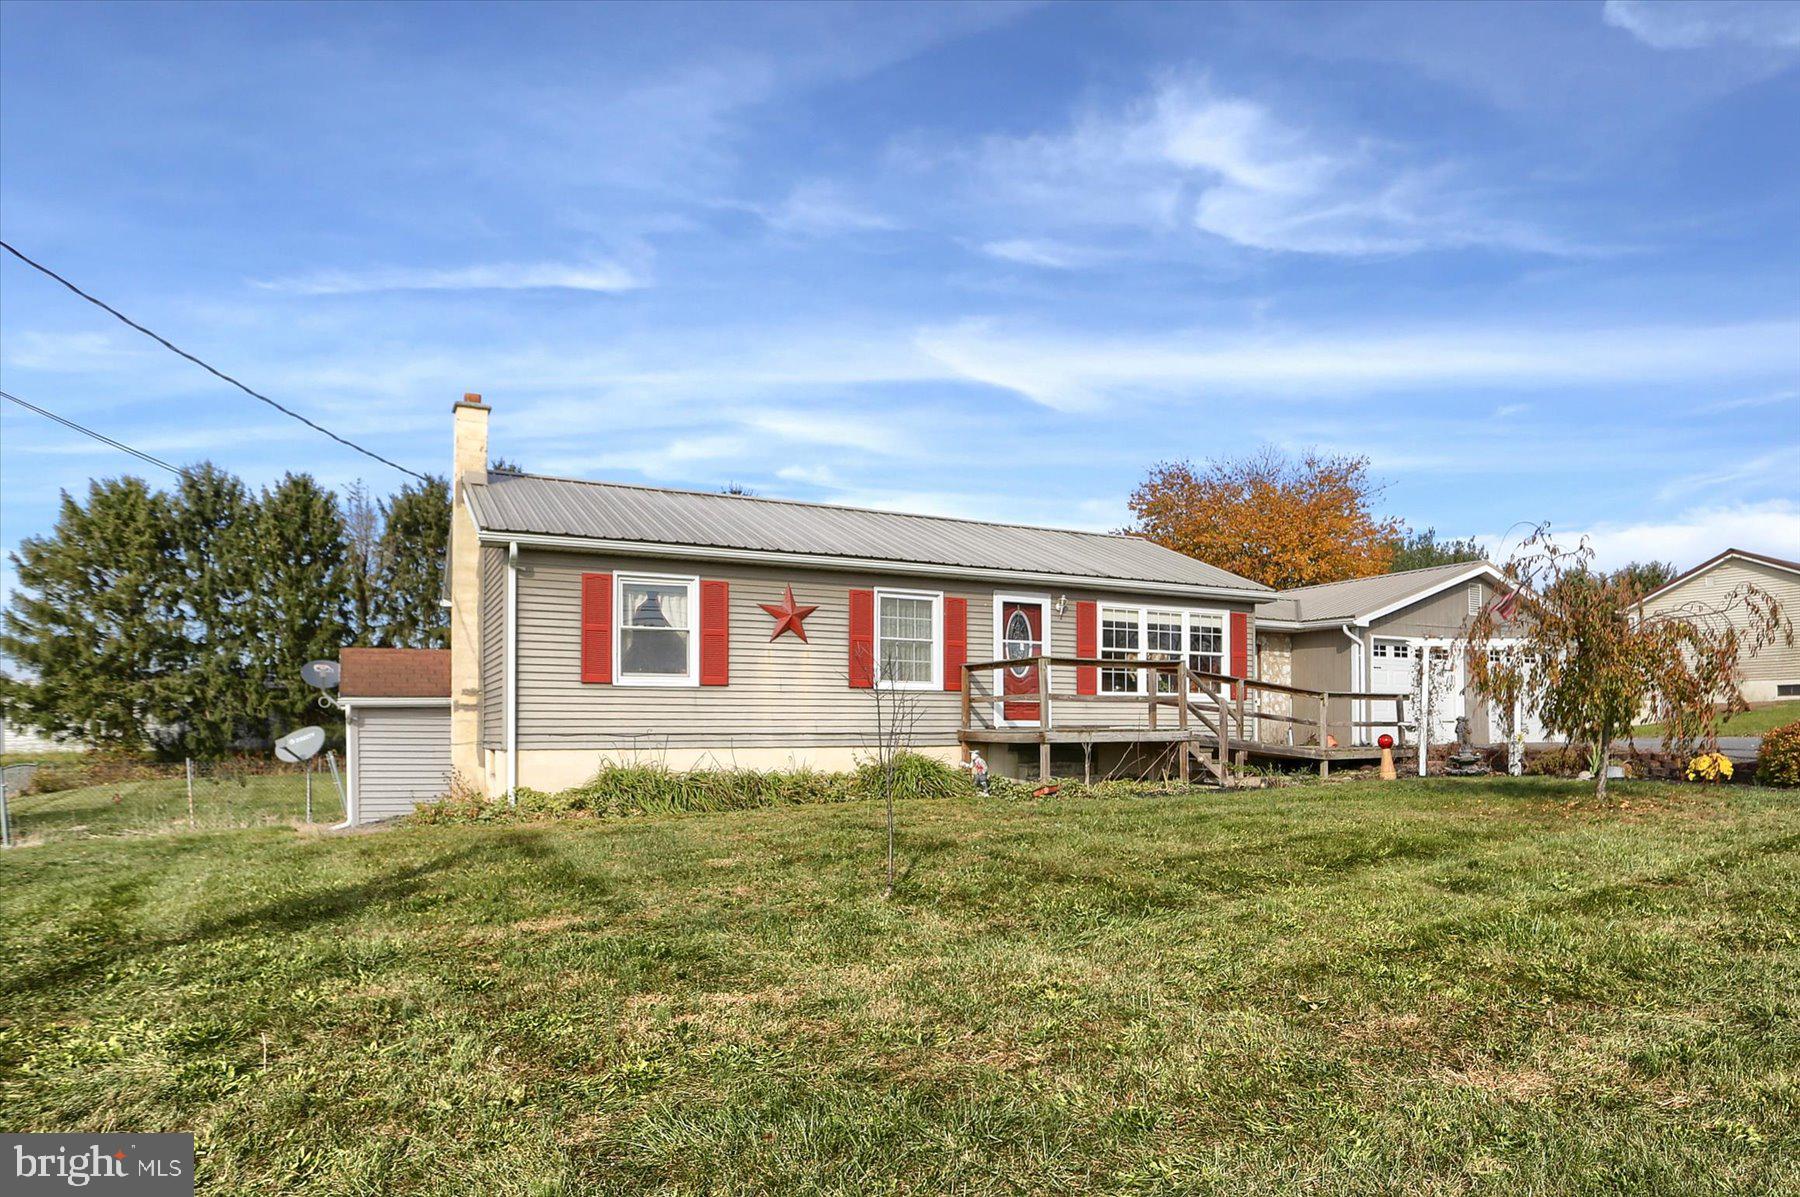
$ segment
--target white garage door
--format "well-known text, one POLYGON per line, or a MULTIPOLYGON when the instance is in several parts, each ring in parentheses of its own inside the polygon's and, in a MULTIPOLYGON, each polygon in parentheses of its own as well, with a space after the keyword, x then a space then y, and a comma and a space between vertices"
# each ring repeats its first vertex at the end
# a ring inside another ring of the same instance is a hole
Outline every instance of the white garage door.
POLYGON ((451 771, 450 718, 448 704, 422 706, 354 707, 351 715, 354 729, 353 793, 358 822, 372 822, 409 814, 417 803, 432 801, 446 792, 451 771))
MULTIPOLYGON (((1408 717, 1415 724, 1422 709, 1418 663, 1426 648, 1422 641, 1396 638, 1373 638, 1371 645, 1370 690, 1375 692, 1408 694, 1408 717)), ((1465 663, 1461 653, 1442 644, 1430 648, 1432 678, 1430 743, 1453 742, 1456 737, 1456 721, 1465 711, 1465 663)), ((1371 700, 1369 719, 1375 721, 1394 719, 1396 703, 1371 700)), ((1374 727, 1371 734, 1397 734, 1396 727, 1390 725, 1374 727)))

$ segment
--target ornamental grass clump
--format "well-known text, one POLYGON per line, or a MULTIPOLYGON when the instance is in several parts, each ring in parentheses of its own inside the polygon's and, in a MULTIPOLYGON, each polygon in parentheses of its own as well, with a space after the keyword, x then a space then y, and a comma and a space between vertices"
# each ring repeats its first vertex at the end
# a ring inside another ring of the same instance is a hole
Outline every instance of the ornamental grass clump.
POLYGON ((1763 785, 1789 787, 1800 785, 1800 720, 1766 732, 1761 742, 1756 763, 1756 781, 1763 785))

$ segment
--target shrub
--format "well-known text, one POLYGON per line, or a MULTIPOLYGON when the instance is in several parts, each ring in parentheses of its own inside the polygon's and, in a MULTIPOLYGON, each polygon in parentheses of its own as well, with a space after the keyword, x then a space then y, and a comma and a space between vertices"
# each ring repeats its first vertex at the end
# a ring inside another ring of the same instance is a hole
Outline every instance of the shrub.
MULTIPOLYGON (((973 782, 967 772, 934 758, 908 751, 896 753, 889 764, 894 784, 894 794, 897 799, 968 797, 974 794, 973 782)), ((875 798, 882 797, 882 767, 878 761, 870 760, 863 763, 857 771, 855 785, 861 796, 875 798)))
POLYGON ((1527 754, 1524 764, 1525 774, 1535 776, 1574 777, 1589 767, 1589 758, 1585 750, 1574 747, 1559 747, 1527 754))
MULTIPOLYGON (((661 765, 605 765, 584 784, 550 794, 521 786, 512 805, 490 799, 460 788, 432 803, 419 806, 411 817, 414 822, 436 824, 516 821, 568 817, 614 818, 650 814, 730 811, 782 805, 825 804, 881 797, 881 767, 873 761, 863 763, 853 775, 805 768, 771 771, 724 769, 678 772, 661 765)), ((933 758, 902 751, 891 761, 897 799, 965 797, 974 794, 968 774, 933 758)))
POLYGON ((1763 736, 1757 757, 1756 778, 1758 784, 1789 787, 1800 785, 1800 720, 1769 731, 1763 736))

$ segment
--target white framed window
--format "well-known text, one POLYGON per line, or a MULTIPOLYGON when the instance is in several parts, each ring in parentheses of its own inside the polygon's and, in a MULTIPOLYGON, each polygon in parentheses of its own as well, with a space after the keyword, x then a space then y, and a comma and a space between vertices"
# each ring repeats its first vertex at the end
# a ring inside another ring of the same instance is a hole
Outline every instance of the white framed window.
POLYGON ((1189 612, 1187 639, 1190 669, 1220 674, 1226 673, 1225 642, 1225 627, 1226 617, 1223 612, 1195 611, 1189 612))
POLYGON ((1482 587, 1478 582, 1467 586, 1467 612, 1471 615, 1479 614, 1482 604, 1482 587))
POLYGON ((693 686, 698 684, 698 577, 621 573, 615 576, 615 654, 618 684, 654 686, 693 686))
MULTIPOLYGON (((1147 610, 1145 614, 1145 654, 1148 659, 1163 661, 1179 661, 1183 652, 1185 617, 1183 611, 1147 610)), ((1159 672, 1155 675, 1158 692, 1173 693, 1176 687, 1174 674, 1159 672)))
MULTIPOLYGON (((1139 608, 1104 607, 1100 608, 1100 658, 1105 659, 1133 659, 1141 656, 1143 611, 1139 608)), ((1100 679, 1101 693, 1137 693, 1139 688, 1137 669, 1102 668, 1100 679)))
POLYGON ((937 689, 942 687, 941 592, 876 589, 875 676, 877 684, 910 689, 937 689))

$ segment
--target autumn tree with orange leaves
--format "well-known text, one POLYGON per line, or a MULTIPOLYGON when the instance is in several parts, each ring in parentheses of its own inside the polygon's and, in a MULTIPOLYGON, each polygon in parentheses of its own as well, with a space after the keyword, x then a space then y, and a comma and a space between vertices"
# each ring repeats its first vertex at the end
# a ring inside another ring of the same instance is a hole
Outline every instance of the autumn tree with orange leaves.
POLYGON ((1132 495, 1129 504, 1137 522, 1127 531, 1279 590, 1384 573, 1405 526, 1397 519, 1375 517, 1370 508, 1383 488, 1370 477, 1367 457, 1327 456, 1310 451, 1295 459, 1269 447, 1250 457, 1210 460, 1202 471, 1185 461, 1157 464, 1132 495))

